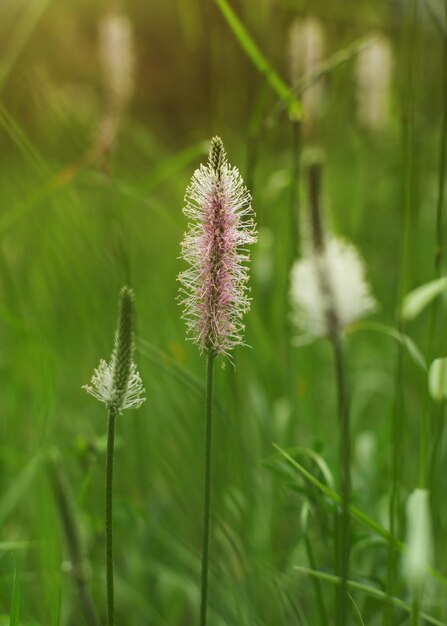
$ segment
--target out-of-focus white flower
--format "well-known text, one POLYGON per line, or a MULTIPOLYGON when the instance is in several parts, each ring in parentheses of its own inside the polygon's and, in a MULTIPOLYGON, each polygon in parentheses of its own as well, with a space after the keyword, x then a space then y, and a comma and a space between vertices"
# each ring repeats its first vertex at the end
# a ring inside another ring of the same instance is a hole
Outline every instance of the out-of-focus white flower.
POLYGON ((370 44, 364 47, 358 56, 356 66, 357 101, 358 105, 358 116, 361 124, 372 130, 380 130, 385 129, 389 121, 390 109, 390 98, 392 75, 392 63, 393 59, 391 46, 386 36, 380 35, 371 40, 370 44))
POLYGON ((376 451, 376 439, 375 434, 371 431, 364 431, 359 433, 355 440, 355 457, 357 465, 364 474, 369 474, 374 466, 374 458, 376 451))
MULTIPOLYGON (((289 34, 290 76, 292 85, 296 86, 305 77, 312 73, 320 64, 324 56, 324 34, 322 24, 317 18, 311 17, 304 19, 296 18, 290 27, 289 34)), ((322 81, 318 80, 303 91, 302 96, 302 101, 305 117, 310 123, 320 115, 324 98, 324 87, 322 81)))
POLYGON ((123 108, 132 96, 134 84, 134 45, 132 24, 128 17, 122 14, 114 13, 108 13, 102 19, 99 26, 99 52, 105 84, 113 105, 118 108, 123 108))
POLYGON ((297 326, 310 335, 315 337, 329 335, 335 330, 341 330, 357 319, 371 313, 377 306, 366 279, 364 263, 354 245, 334 236, 328 236, 322 251, 309 250, 303 258, 295 262, 291 274, 291 299, 293 319, 297 326))
POLYGON ((427 570, 431 566, 433 559, 433 545, 429 496, 429 492, 424 489, 415 489, 408 498, 406 507, 407 523, 406 551, 404 555, 403 564, 403 573, 412 592, 418 595, 422 592, 427 575, 427 570))
POLYGON ((441 402, 447 399, 447 358, 436 358, 429 367, 428 379, 429 391, 432 398, 437 402, 441 402))

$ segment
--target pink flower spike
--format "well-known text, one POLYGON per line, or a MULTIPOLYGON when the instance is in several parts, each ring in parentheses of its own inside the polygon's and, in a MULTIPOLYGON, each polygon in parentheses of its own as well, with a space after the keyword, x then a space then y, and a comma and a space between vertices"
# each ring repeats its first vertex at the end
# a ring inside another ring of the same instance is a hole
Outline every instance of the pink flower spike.
POLYGON ((184 213, 191 221, 182 243, 182 256, 190 267, 178 275, 181 284, 180 300, 184 307, 183 318, 186 322, 188 333, 193 341, 199 345, 201 351, 212 350, 217 354, 227 355, 235 346, 243 343, 243 316, 250 308, 249 288, 247 284, 249 276, 248 270, 249 256, 246 246, 256 242, 256 232, 251 205, 251 197, 237 169, 228 164, 222 141, 219 137, 214 137, 211 143, 207 165, 202 165, 196 170, 186 191, 184 213))

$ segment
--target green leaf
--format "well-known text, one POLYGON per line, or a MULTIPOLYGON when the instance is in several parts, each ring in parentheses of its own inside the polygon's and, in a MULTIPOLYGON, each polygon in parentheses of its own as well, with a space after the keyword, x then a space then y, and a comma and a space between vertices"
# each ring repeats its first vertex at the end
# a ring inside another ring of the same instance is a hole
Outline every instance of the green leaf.
MULTIPOLYGON (((390 603, 394 606, 410 614, 412 613, 413 607, 397 597, 390 596, 381 590, 371 586, 353 581, 348 579, 347 584, 349 589, 359 591, 384 603, 390 603)), ((337 585, 341 583, 340 577, 324 572, 301 566, 295 566, 294 569, 302 573, 326 582, 337 585)), ((438 626, 445 626, 445 623, 440 621, 433 617, 425 613, 421 613, 421 617, 428 623, 438 626)))
POLYGON ((300 102, 291 89, 283 80, 272 67, 255 42, 226 0, 215 0, 222 14, 237 40, 244 51, 256 67, 265 77, 269 85, 277 95, 287 106, 289 116, 292 121, 297 121, 301 119, 302 115, 302 107, 300 102))
POLYGON ((431 397, 437 402, 441 402, 447 398, 447 357, 435 359, 430 366, 428 376, 428 384, 431 397))
POLYGON ((350 334, 351 333, 364 330, 367 331, 377 332, 393 338, 403 345, 414 362, 425 371, 427 370, 427 365, 424 356, 412 338, 391 326, 377 322, 369 322, 358 322, 350 326, 346 332, 350 334))
MULTIPOLYGON (((340 495, 328 486, 324 484, 316 478, 284 450, 274 443, 273 446, 289 464, 297 470, 304 478, 318 489, 322 493, 335 503, 339 505, 343 502, 340 495)), ((406 546, 391 535, 389 531, 379 524, 358 508, 350 504, 348 508, 350 516, 363 524, 401 552, 406 551, 406 546)), ((430 575, 443 584, 447 586, 447 578, 431 567, 429 570, 430 575)))
POLYGON ((447 277, 443 277, 423 284, 406 295, 402 304, 401 315, 404 320, 411 320, 417 317, 433 300, 447 289, 447 277))

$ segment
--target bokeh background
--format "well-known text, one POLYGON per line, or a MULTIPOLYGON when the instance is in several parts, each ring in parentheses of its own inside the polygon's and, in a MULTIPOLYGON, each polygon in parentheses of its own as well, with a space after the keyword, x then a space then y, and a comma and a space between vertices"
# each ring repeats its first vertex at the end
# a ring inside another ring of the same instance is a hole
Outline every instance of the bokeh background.
MULTIPOLYGON (((303 463, 319 476, 338 475, 336 403, 331 350, 324 340, 297 347, 289 319, 288 278, 297 240, 294 221, 304 208, 303 165, 316 151, 324 157, 324 208, 332 229, 355 242, 366 260, 370 282, 380 307, 372 321, 396 328, 401 294, 435 277, 436 227, 445 78, 443 3, 432 0, 316 0, 240 0, 230 5, 285 83, 296 84, 323 66, 322 78, 303 92, 304 118, 301 125, 290 121, 284 106, 241 48, 216 3, 193 0, 105 2, 97 0, 0 0, 0 624, 10 624, 11 602, 21 610, 18 624, 51 626, 83 623, 69 557, 45 459, 49 448, 58 448, 65 477, 71 485, 90 570, 90 584, 99 615, 104 616, 103 503, 106 410, 82 390, 100 359, 111 352, 120 286, 130 283, 136 292, 138 348, 137 360, 148 396, 142 409, 124 414, 118 424, 115 501, 117 623, 189 626, 198 614, 201 533, 204 361, 186 335, 177 301, 180 243, 186 224, 182 211, 184 191, 194 169, 205 158, 211 136, 218 133, 251 190, 260 235, 252 260, 252 309, 247 318, 246 343, 217 374, 210 625, 322 624, 316 596, 321 593, 331 614, 333 587, 313 583, 292 569, 298 564, 331 570, 332 506, 282 464, 271 443, 305 449, 303 463)), ((442 411, 427 405, 425 373, 391 335, 364 330, 347 336, 353 427, 355 501, 385 526, 390 488, 392 417, 396 409, 401 419, 401 504, 416 484, 421 412, 430 412, 429 450, 438 445, 430 476, 432 495, 440 501, 434 521, 440 570, 446 565, 445 506, 441 497, 445 451, 442 411)), ((352 574, 385 584, 387 548, 361 527, 357 528, 352 574)), ((442 351, 446 333, 441 315, 437 320, 435 341, 429 339, 429 311, 405 329, 428 361, 442 351)), ((359 594, 356 599, 366 624, 381 624, 382 605, 359 594)))

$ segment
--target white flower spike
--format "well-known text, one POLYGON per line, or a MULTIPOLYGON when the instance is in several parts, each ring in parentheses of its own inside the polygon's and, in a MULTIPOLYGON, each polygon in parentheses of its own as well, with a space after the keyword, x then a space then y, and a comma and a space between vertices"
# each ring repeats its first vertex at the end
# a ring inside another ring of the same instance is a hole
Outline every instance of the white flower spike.
POLYGON ((292 318, 296 325, 311 337, 330 336, 341 331, 354 321, 374 311, 377 305, 368 285, 364 263, 355 246, 348 242, 325 232, 320 212, 319 202, 320 184, 320 164, 314 164, 309 168, 310 240, 307 244, 304 256, 292 266, 290 295, 292 310, 292 318))
POLYGON ((376 302, 370 292, 369 286, 366 280, 364 263, 354 245, 342 239, 331 236, 326 243, 323 254, 317 255, 312 251, 294 264, 291 276, 291 297, 293 312, 293 319, 296 324, 310 335, 316 337, 328 335, 327 311, 329 307, 333 307, 339 329, 343 329, 354 321, 372 312, 376 307, 376 302), (325 271, 330 292, 326 293, 321 284, 319 276, 320 271, 325 271))
POLYGON ((133 314, 133 291, 125 286, 121 292, 119 324, 115 336, 114 347, 110 361, 101 360, 99 366, 95 370, 90 384, 82 386, 88 393, 106 405, 108 409, 113 409, 120 414, 124 409, 139 408, 145 400, 143 383, 133 360, 134 347, 133 314))

